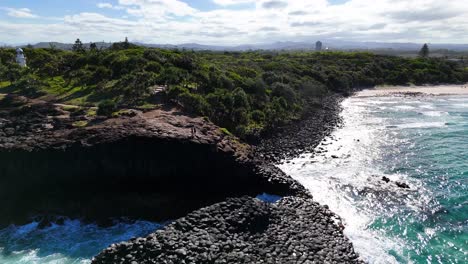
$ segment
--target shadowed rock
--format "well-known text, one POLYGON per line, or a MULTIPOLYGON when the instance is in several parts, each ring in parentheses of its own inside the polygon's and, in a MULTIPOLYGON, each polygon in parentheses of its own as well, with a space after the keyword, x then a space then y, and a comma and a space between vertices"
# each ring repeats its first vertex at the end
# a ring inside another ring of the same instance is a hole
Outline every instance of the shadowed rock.
POLYGON ((89 121, 90 125, 78 128, 73 126, 74 117, 67 116, 66 112, 46 103, 39 103, 2 113, 0 117, 3 121, 0 130, 0 175, 0 211, 4 224, 24 222, 36 215, 62 215, 100 221, 110 217, 127 217, 160 221, 181 217, 191 211, 223 200, 227 197, 247 195, 255 196, 264 192, 282 195, 292 195, 311 196, 304 188, 277 168, 254 158, 251 147, 241 143, 235 138, 224 134, 218 127, 202 118, 191 117, 178 112, 174 109, 139 112, 132 117, 121 117, 104 120, 97 118, 89 121), (196 127, 196 134, 192 136, 191 127, 196 127))

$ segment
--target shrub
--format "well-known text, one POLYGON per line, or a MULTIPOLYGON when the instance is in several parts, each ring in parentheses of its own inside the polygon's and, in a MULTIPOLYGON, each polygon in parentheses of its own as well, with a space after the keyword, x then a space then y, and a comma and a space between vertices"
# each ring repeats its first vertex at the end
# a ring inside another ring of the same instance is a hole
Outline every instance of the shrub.
POLYGON ((115 112, 117 109, 117 105, 115 101, 111 100, 105 100, 101 102, 100 102, 98 106, 97 114, 103 116, 111 116, 113 112, 115 112))
POLYGON ((262 123, 264 122, 266 117, 265 113, 261 112, 263 111, 258 110, 254 110, 251 114, 251 118, 254 122, 258 123, 262 123))

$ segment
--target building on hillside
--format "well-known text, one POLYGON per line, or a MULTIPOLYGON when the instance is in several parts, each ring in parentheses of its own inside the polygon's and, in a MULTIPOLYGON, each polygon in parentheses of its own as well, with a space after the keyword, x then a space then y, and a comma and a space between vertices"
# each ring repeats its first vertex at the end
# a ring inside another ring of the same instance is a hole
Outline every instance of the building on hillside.
POLYGON ((26 58, 24 54, 24 51, 20 48, 19 47, 16 51, 16 61, 21 67, 25 67, 27 66, 26 62, 26 58))
POLYGON ((322 42, 321 41, 317 41, 316 44, 315 50, 317 51, 321 51, 323 46, 322 42))

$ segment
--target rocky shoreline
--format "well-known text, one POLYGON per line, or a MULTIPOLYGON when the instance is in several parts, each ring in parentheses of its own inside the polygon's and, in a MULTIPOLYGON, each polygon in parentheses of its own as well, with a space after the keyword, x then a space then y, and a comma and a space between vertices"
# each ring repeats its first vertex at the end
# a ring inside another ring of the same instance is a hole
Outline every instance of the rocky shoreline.
POLYGON ((278 163, 285 159, 290 159, 295 158, 305 152, 313 152, 316 147, 323 139, 331 134, 335 128, 341 124, 341 120, 340 116, 341 110, 341 103, 344 97, 338 94, 332 94, 322 98, 319 102, 310 102, 304 116, 299 120, 286 126, 275 129, 271 132, 263 137, 256 146, 256 150, 259 156, 272 163, 278 163))
POLYGON ((90 117, 81 112, 47 102, 32 101, 22 98, 8 98, 8 105, 0 105, 0 157, 1 185, 0 214, 6 216, 0 224, 19 223, 39 214, 53 222, 53 215, 65 215, 105 224, 108 219, 121 216, 156 221, 180 219, 144 239, 140 238, 112 246, 93 259, 97 263, 360 263, 350 241, 342 234, 343 227, 337 216, 312 200, 312 195, 300 184, 273 165, 283 159, 294 157, 305 151, 310 151, 339 124, 341 95, 326 96, 319 104, 314 104, 302 120, 267 136, 256 147, 241 143, 207 120, 185 114, 174 108, 152 110, 146 112, 131 110, 112 118, 90 117), (271 204, 253 198, 264 192, 284 197, 279 202, 271 204))

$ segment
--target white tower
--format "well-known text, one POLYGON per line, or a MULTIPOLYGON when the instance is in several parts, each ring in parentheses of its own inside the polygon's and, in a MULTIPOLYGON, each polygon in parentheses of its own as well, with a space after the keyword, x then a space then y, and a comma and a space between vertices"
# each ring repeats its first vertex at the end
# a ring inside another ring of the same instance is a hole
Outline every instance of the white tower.
POLYGON ((24 51, 20 48, 19 47, 16 51, 16 62, 22 67, 26 67, 26 58, 24 54, 24 51))

